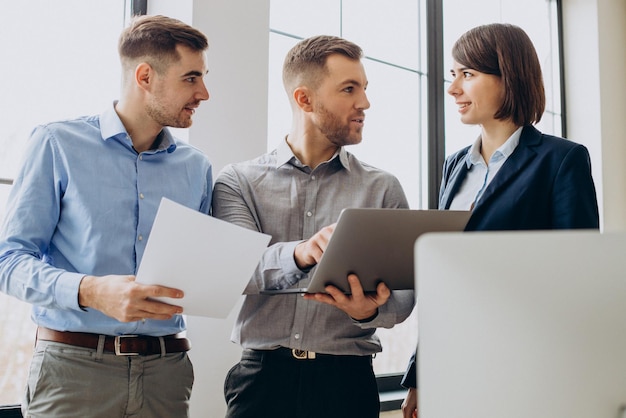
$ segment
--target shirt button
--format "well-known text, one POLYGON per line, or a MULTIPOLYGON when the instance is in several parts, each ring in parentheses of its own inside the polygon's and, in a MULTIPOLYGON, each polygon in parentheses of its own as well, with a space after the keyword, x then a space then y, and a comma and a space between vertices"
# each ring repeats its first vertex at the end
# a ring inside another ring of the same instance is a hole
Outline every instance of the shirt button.
POLYGON ((316 176, 314 175, 312 175, 311 178, 311 180, 316 180, 316 176))
POLYGON ((139 241, 142 241, 143 240, 143 236, 141 235, 139 235, 138 238, 139 241))
POLYGON ((300 334, 298 333, 297 332, 294 336, 295 339, 298 340, 300 339, 300 334))
POLYGON ((296 277, 299 281, 302 277, 302 275, 301 274, 296 274, 295 278, 296 277))
POLYGON ((306 214, 307 217, 311 217, 312 216, 312 212, 310 211, 309 210, 306 214))
POLYGON ((141 156, 140 154, 139 159, 142 160, 143 158, 142 154, 141 156))
POLYGON ((141 192, 139 195, 140 199, 144 199, 144 196, 141 192))

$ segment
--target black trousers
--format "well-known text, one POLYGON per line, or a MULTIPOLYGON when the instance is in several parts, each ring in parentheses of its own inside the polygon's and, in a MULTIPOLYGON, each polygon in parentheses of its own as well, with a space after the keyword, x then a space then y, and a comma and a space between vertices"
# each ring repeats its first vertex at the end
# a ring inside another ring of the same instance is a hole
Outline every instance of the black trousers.
POLYGON ((227 405, 226 418, 378 418, 380 406, 378 390, 370 356, 343 356, 317 355, 315 359, 295 359, 287 348, 269 351, 244 350, 241 361, 230 370, 225 381, 225 397, 227 405))

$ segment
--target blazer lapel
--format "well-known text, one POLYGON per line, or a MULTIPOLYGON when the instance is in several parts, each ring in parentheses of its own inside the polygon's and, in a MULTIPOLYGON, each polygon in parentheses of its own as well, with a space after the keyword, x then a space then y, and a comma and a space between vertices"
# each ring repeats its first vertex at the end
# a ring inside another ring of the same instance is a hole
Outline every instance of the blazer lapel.
POLYGON ((463 181, 467 174, 468 170, 466 160, 466 153, 465 156, 459 160, 455 167, 452 170, 452 172, 449 177, 450 178, 449 185, 444 189, 444 193, 441 197, 439 204, 440 209, 449 209, 453 198, 456 194, 461 186, 463 181))
POLYGON ((475 209, 485 204, 504 187, 508 187, 507 184, 521 172, 537 155, 533 147, 537 146, 541 141, 541 134, 538 130, 531 126, 526 126, 522 131, 518 145, 514 151, 505 162, 485 191, 475 209))

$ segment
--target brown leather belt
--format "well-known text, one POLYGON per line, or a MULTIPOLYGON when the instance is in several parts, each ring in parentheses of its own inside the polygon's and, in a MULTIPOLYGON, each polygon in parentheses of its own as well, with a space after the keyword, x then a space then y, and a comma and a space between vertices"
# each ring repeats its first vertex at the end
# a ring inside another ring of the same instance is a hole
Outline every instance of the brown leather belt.
MULTIPOLYGON (((185 338, 179 338, 175 335, 171 335, 160 337, 129 335, 123 335, 121 336, 105 336, 104 347, 104 352, 114 353, 121 356, 148 355, 183 352, 190 350, 191 346, 189 340, 185 338)), ((43 327, 38 327, 37 332, 37 339, 41 340, 57 342, 80 347, 97 350, 100 336, 96 334, 76 332, 62 332, 43 327)))

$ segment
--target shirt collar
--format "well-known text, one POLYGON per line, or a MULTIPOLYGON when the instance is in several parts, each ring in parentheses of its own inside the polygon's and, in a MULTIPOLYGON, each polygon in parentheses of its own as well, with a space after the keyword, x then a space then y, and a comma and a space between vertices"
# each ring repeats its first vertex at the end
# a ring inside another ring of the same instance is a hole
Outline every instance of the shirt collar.
MULTIPOLYGON (((505 159, 510 156, 518 145, 523 127, 519 127, 493 154, 492 159, 497 158, 498 160, 503 158, 505 159)), ((473 165, 483 163, 483 159, 480 150, 482 139, 480 135, 470 148, 466 157, 466 165, 468 169, 473 165)))
MULTIPOLYGON (((115 109, 116 101, 114 101, 111 106, 108 107, 99 115, 101 136, 104 141, 117 137, 126 141, 129 136, 127 131, 115 109)), ((157 152, 166 150, 169 153, 173 152, 176 148, 176 140, 172 135, 168 128, 164 127, 159 134, 161 140, 159 145, 155 150, 151 150, 147 152, 157 152)), ((132 146, 132 142, 128 145, 132 146)))
MULTIPOLYGON (((280 143, 276 150, 276 167, 279 167, 285 164, 289 163, 300 166, 304 166, 298 159, 293 152, 289 146, 285 137, 280 143)), ((338 156, 341 164, 345 169, 349 171, 349 157, 347 152, 344 147, 340 147, 338 151, 328 160, 331 161, 338 156)))
POLYGON ((114 101, 111 106, 108 107, 101 113, 99 118, 101 135, 103 140, 107 140, 115 137, 119 135, 127 136, 127 131, 117 113, 114 108, 117 101, 114 101))
POLYGON ((279 144, 276 150, 276 167, 279 167, 290 162, 292 158, 297 160, 291 149, 288 145, 285 137, 279 144))

